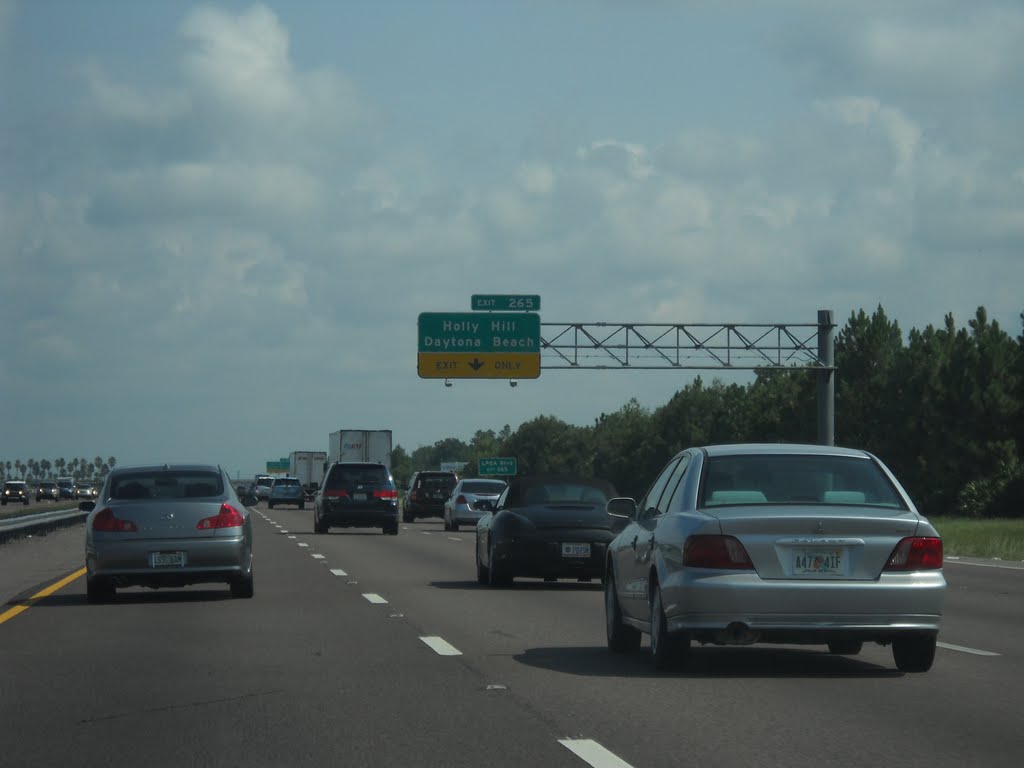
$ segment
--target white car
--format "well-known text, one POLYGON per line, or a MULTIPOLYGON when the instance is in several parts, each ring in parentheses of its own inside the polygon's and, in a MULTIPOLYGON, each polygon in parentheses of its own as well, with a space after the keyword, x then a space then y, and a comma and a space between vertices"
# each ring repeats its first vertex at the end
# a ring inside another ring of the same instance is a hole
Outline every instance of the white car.
POLYGON ((445 530, 458 531, 460 524, 475 525, 483 515, 492 510, 494 504, 507 485, 503 480, 472 478, 459 481, 454 488, 449 498, 445 501, 443 517, 445 530))

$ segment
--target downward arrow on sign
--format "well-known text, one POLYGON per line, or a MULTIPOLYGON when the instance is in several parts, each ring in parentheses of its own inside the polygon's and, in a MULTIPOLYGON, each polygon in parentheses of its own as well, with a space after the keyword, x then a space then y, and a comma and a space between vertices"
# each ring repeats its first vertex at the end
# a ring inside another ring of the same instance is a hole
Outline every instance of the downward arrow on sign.
POLYGON ((478 371, 480 368, 484 367, 485 363, 481 362, 476 356, 473 361, 468 364, 474 371, 478 371))

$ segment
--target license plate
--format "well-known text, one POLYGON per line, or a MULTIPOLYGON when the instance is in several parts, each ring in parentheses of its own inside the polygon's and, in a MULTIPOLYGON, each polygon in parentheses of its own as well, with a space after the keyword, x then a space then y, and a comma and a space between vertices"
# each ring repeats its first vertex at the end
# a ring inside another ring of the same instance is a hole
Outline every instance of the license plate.
POLYGON ((150 566, 155 568, 170 567, 183 567, 186 562, 186 552, 150 552, 150 566))
POLYGON ((591 554, 590 543, 562 543, 562 556, 572 558, 589 558, 591 554))
POLYGON ((353 500, 358 501, 366 501, 368 497, 366 493, 353 493, 352 496, 353 500))
POLYGON ((798 575, 841 575, 845 573, 845 551, 841 549, 817 550, 802 549, 795 552, 793 574, 798 575))

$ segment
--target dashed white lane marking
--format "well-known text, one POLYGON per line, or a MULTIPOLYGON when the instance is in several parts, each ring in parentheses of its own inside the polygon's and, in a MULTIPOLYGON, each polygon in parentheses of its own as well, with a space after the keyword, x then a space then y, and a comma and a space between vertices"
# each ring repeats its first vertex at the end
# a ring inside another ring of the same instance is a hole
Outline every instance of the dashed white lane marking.
POLYGON ((425 636, 419 638, 439 655, 446 656, 455 656, 462 655, 461 651, 451 645, 441 638, 436 636, 425 636))
POLYGON ((280 532, 282 535, 289 534, 289 531, 282 529, 280 532))
POLYGON ((421 531, 421 534, 424 535, 431 535, 431 532, 429 531, 421 531))
POLYGON ((379 595, 372 593, 365 593, 362 595, 370 604, 386 604, 389 602, 379 595))
POLYGON ((309 544, 305 542, 299 542, 298 545, 300 547, 308 548, 309 546, 309 544))
POLYGON ((325 555, 316 553, 315 553, 310 556, 315 559, 325 559, 325 555))
POLYGON ((630 764, 624 761, 595 741, 588 739, 562 739, 558 742, 564 746, 587 763, 595 768, 633 768, 630 764))
POLYGON ((993 652, 976 649, 942 642, 937 642, 937 646, 945 649, 962 652, 978 656, 993 657, 1001 656, 1001 654, 993 652))
POLYGON ((289 535, 288 538, 292 540, 297 539, 297 536, 295 535, 289 535))
POLYGON ((951 562, 951 564, 979 567, 993 568, 1011 570, 1024 570, 1024 562, 1020 565, 1008 565, 992 563, 964 562, 955 557, 946 557, 944 561, 951 562))
POLYGON ((448 539, 452 541, 463 541, 463 539, 458 537, 453 537, 449 536, 448 539))
POLYGON ((331 569, 331 573, 336 576, 340 577, 344 577, 348 575, 344 570, 338 569, 331 569))

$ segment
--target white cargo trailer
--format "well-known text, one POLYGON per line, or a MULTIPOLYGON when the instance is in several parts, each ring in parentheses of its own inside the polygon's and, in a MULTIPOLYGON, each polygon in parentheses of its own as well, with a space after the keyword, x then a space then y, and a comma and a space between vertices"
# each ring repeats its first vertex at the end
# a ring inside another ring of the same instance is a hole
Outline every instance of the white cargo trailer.
POLYGON ((313 496, 323 480, 324 468, 327 459, 327 453, 323 451, 292 451, 289 456, 289 475, 298 478, 307 496, 313 496))
POLYGON ((390 471, 392 447, 392 430, 369 430, 343 429, 330 433, 329 439, 328 464, 338 461, 376 462, 383 463, 390 471))

